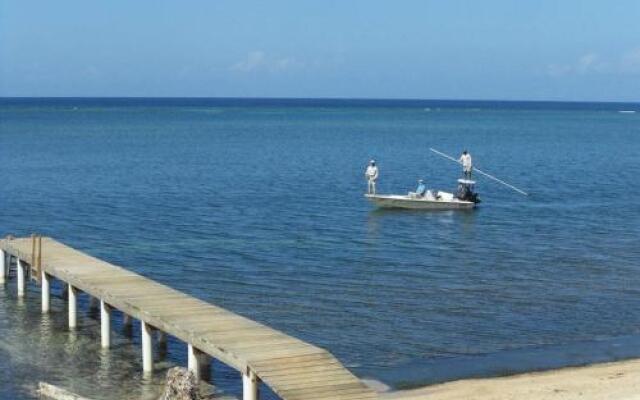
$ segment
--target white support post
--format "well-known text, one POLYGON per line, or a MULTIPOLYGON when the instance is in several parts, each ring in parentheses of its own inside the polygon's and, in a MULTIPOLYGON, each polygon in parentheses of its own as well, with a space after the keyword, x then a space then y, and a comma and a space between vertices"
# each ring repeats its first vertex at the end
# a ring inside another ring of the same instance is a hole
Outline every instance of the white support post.
POLYGON ((153 363, 152 340, 152 330, 151 326, 143 321, 141 321, 142 348, 143 362, 143 370, 145 373, 149 373, 153 371, 153 363))
POLYGON ((77 326, 77 289, 70 284, 68 284, 68 306, 69 328, 74 330, 77 326))
POLYGON ((25 269, 23 264, 19 258, 16 258, 17 281, 17 293, 18 297, 24 297, 25 295, 25 269))
POLYGON ((188 344, 188 369, 194 373, 199 380, 200 373, 200 369, 198 361, 198 350, 190 344, 188 344))
POLYGON ((0 284, 6 283, 5 282, 6 272, 8 268, 7 255, 7 254, 4 250, 0 250, 0 284))
POLYGON ((41 290, 42 308, 42 313, 48 313, 50 309, 50 276, 43 270, 41 273, 41 290))
POLYGON ((248 369, 242 373, 243 387, 243 400, 258 400, 258 379, 254 372, 248 369))
POLYGON ((111 307, 103 300, 100 301, 101 319, 101 348, 109 348, 111 340, 110 341, 111 325, 111 307))
POLYGON ((210 373, 210 369, 211 357, 207 354, 199 350, 192 345, 188 343, 188 369, 192 371, 195 375, 198 380, 203 379, 206 374, 210 373))

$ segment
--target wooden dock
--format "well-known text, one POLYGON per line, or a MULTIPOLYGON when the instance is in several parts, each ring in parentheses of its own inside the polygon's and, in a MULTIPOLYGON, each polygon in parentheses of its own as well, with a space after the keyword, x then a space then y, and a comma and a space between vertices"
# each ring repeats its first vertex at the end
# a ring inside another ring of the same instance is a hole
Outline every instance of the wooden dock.
POLYGON ((326 350, 299 340, 284 333, 178 291, 118 266, 103 261, 67 246, 53 239, 44 237, 40 242, 34 238, 0 239, 0 284, 4 281, 12 257, 16 260, 18 296, 25 296, 26 275, 30 272, 41 282, 42 312, 49 312, 51 279, 57 279, 68 285, 68 313, 70 330, 77 326, 77 294, 80 290, 100 301, 102 347, 109 348, 111 340, 111 310, 116 309, 141 322, 143 371, 153 371, 153 331, 157 330, 183 340, 188 347, 188 366, 199 376, 204 367, 210 365, 211 356, 238 370, 242 374, 244 400, 259 399, 258 386, 262 381, 284 400, 364 400, 377 398, 376 393, 367 387, 326 350))

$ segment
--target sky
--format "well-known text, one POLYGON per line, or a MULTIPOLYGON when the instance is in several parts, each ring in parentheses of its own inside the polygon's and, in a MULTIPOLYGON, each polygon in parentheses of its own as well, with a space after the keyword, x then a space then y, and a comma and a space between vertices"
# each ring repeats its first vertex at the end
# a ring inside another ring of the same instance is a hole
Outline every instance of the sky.
POLYGON ((280 0, 264 1, 193 0, 173 1, 151 0, 56 0, 0 0, 0 96, 147 97, 251 97, 465 99, 588 101, 640 101, 640 0, 529 0, 445 0, 280 0))

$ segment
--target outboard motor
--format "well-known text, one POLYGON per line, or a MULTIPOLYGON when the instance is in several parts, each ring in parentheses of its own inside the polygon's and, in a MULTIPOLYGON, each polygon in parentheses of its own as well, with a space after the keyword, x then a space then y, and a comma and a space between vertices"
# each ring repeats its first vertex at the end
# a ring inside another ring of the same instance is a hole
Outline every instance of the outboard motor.
POLYGON ((479 198, 478 199, 478 194, 474 190, 475 181, 464 179, 458 179, 458 189, 456 195, 457 198, 464 201, 469 201, 477 204, 481 202, 479 198))

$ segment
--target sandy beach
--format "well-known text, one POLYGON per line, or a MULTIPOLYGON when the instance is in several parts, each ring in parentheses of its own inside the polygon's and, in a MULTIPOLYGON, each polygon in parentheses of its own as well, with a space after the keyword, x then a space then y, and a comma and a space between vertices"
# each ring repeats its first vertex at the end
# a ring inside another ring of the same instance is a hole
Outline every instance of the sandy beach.
POLYGON ((534 373, 530 373, 498 378, 464 380, 435 385, 419 389, 394 392, 380 397, 385 400, 455 400, 465 399, 484 400, 571 400, 575 399, 586 400, 602 400, 606 399, 625 400, 640 400, 640 359, 620 362, 599 364, 589 366, 534 373))

